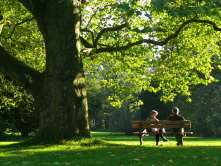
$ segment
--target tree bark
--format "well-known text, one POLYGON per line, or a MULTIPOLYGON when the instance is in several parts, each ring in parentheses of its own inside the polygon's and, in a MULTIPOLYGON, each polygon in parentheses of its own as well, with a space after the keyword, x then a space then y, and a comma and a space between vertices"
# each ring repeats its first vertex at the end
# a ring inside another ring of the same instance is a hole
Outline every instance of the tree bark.
POLYGON ((36 17, 39 27, 42 32, 45 41, 46 55, 46 67, 44 80, 40 98, 39 108, 41 109, 40 126, 40 136, 47 139, 61 139, 74 137, 74 135, 89 136, 88 111, 87 100, 83 70, 82 60, 80 56, 80 1, 76 0, 59 1, 57 0, 49 0, 41 5, 45 6, 36 14, 36 17))
POLYGON ((88 108, 84 74, 82 60, 80 54, 80 0, 61 0, 33 1, 33 3, 28 4, 29 1, 21 0, 20 1, 26 8, 32 12, 38 24, 39 29, 43 35, 45 43, 46 57, 46 68, 42 76, 41 86, 38 90, 38 95, 34 96, 37 104, 37 108, 40 112, 40 129, 39 136, 46 140, 58 140, 71 138, 74 136, 79 136, 83 137, 90 136, 88 117, 88 108))

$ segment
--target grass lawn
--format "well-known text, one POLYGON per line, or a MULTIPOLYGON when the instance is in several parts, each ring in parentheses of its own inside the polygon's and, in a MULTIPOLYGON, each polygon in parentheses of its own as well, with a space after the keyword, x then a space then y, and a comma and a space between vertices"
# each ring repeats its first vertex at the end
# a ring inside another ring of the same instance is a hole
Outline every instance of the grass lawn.
POLYGON ((33 145, 21 142, 23 140, 17 141, 0 141, 0 166, 51 166, 55 165, 60 166, 97 166, 101 165, 108 166, 178 166, 221 166, 221 138, 209 138, 187 137, 184 139, 185 147, 176 147, 175 142, 173 138, 169 138, 169 142, 162 143, 162 145, 158 147, 155 146, 153 137, 146 137, 143 146, 139 146, 139 142, 137 136, 128 136, 118 133, 102 133, 97 132, 92 134, 95 139, 89 140, 83 140, 79 142, 69 141, 59 145, 33 145))

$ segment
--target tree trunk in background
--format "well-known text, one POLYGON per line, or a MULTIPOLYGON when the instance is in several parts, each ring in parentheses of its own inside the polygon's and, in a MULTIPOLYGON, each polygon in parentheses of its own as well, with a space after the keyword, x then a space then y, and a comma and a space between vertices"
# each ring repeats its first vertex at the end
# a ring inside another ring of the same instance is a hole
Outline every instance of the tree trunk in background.
POLYGON ((76 0, 68 0, 64 1, 54 0, 48 0, 41 3, 41 5, 33 12, 44 38, 46 51, 46 69, 44 73, 41 90, 38 91, 40 95, 36 97, 37 101, 38 109, 40 109, 40 136, 44 139, 49 139, 56 140, 70 138, 76 135, 86 136, 90 136, 88 118, 88 109, 84 75, 83 70, 82 60, 80 56, 80 10, 79 8, 80 2, 76 0))

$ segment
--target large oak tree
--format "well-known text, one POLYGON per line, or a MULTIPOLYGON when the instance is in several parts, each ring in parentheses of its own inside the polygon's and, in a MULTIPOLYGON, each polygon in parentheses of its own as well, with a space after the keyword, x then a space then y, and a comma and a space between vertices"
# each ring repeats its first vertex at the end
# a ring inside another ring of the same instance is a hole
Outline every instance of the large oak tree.
POLYGON ((38 27, 43 36, 45 45, 46 65, 44 72, 41 73, 19 61, 11 55, 2 47, 0 47, 1 62, 0 69, 5 76, 24 87, 31 92, 35 99, 35 103, 38 111, 40 111, 40 137, 47 139, 57 139, 70 138, 76 135, 89 136, 88 112, 84 76, 82 62, 80 55, 80 8, 81 2, 77 0, 68 0, 64 1, 54 0, 41 1, 37 0, 20 0, 21 3, 30 11, 37 22, 38 27))
MULTIPOLYGON (((181 4, 177 1, 176 5, 171 7, 170 1, 163 3, 155 0, 149 5, 145 5, 138 4, 136 0, 126 1, 98 1, 90 2, 89 8, 94 10, 84 13, 83 18, 81 16, 81 9, 82 5, 80 0, 17 0, 34 16, 28 20, 36 20, 37 26, 43 37, 44 43, 46 64, 42 73, 20 61, 2 46, 0 46, 0 70, 7 79, 11 80, 15 83, 22 86, 32 94, 35 100, 36 107, 40 114, 40 137, 47 139, 57 139, 70 138, 75 135, 90 136, 89 130, 87 100, 85 85, 85 78, 83 68, 82 55, 88 56, 92 59, 103 53, 111 53, 111 61, 114 57, 112 54, 119 51, 123 52, 127 50, 131 51, 135 47, 138 51, 130 55, 140 55, 142 49, 147 50, 153 54, 160 54, 154 51, 160 47, 152 47, 152 45, 161 46, 162 55, 157 59, 152 58, 158 66, 150 66, 158 70, 148 73, 143 78, 143 73, 135 75, 134 79, 123 79, 126 81, 134 82, 133 86, 140 89, 151 85, 152 79, 145 79, 150 76, 156 80, 157 90, 165 90, 166 93, 170 94, 174 92, 183 93, 189 90, 187 87, 191 85, 202 83, 200 74, 207 76, 202 80, 211 81, 209 75, 210 69, 201 70, 202 64, 193 65, 195 59, 200 60, 201 52, 195 53, 200 56, 187 56, 181 59, 182 55, 188 55, 192 50, 186 41, 181 38, 191 39, 191 35, 199 28, 195 24, 206 25, 206 30, 213 31, 213 30, 220 31, 219 26, 207 18, 203 11, 205 4, 201 4, 202 10, 202 17, 195 17, 194 11, 188 9, 194 4, 189 3, 181 4), (185 45, 187 52, 183 51, 181 56, 177 52, 185 45), (145 80, 136 86, 135 80, 145 80), (81 55, 80 43, 84 45, 84 49, 81 55), (172 60, 164 57, 175 57, 176 62, 172 60), (183 65, 177 64, 181 60, 186 63, 183 65), (180 72, 179 67, 189 72, 180 72), (187 11, 186 15, 182 16, 183 10, 187 11), (81 23, 82 19, 84 24, 81 30, 81 23), (192 61, 190 68, 188 59, 192 61), (145 19, 140 21, 142 14, 145 19), (177 50, 176 54, 170 50, 177 50), (178 75, 177 79, 170 79, 178 75), (79 36, 82 29, 83 35, 79 36), (160 63, 166 59, 166 63, 160 63), (108 25, 107 20, 111 20, 108 25), (158 77, 152 77, 153 74, 158 77), (146 84, 143 82, 150 81, 146 84), (174 15, 173 11, 177 11, 174 15), (190 25, 194 25, 192 29, 190 25), (174 40, 178 37, 178 41, 174 40), (182 81, 183 85, 178 81, 182 81), (149 46, 144 47, 144 44, 149 46)), ((132 76, 130 69, 126 76, 132 76)), ((143 58, 150 58, 143 53, 143 58)), ((139 69, 142 65, 135 64, 139 69)), ((200 48, 206 47, 204 43, 200 48)), ((135 59, 125 58, 130 61, 135 59)), ((208 52, 208 48, 204 48, 208 52)), ((128 55, 128 53, 120 55, 128 55)))

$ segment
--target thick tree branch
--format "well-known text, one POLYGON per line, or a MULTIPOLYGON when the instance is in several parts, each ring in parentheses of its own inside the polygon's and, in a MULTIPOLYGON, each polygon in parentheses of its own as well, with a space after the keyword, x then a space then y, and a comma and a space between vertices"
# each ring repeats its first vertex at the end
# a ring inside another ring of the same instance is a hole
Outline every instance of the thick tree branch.
MULTIPOLYGON (((95 39, 94 38, 94 33, 91 31, 87 29, 81 29, 82 32, 87 32, 91 34, 92 41, 93 43, 89 45, 92 45, 93 48, 94 46, 95 48, 94 43, 95 39)), ((86 41, 83 37, 81 37, 81 41, 83 41, 82 44, 86 47, 88 47, 87 44, 88 46, 89 42, 85 43, 87 42, 83 42, 86 41), (85 44, 86 44, 86 45, 85 46, 85 44)), ((90 49, 91 47, 91 46, 89 46, 90 49)))
POLYGON ((208 20, 202 20, 198 19, 200 20, 194 19, 193 22, 198 23, 200 23, 212 26, 215 31, 221 31, 221 28, 219 27, 218 26, 215 22, 208 20))
POLYGON ((176 38, 185 27, 190 24, 195 23, 199 23, 207 25, 212 26, 215 31, 221 31, 221 27, 220 29, 217 24, 212 21, 208 20, 192 19, 190 20, 188 20, 182 23, 179 27, 175 32, 164 39, 162 40, 145 39, 141 39, 135 42, 126 44, 126 45, 116 47, 110 46, 105 47, 96 49, 97 50, 92 53, 110 52, 121 51, 126 50, 134 46, 139 45, 144 43, 148 44, 159 45, 157 46, 162 46, 166 44, 170 41, 176 38))
POLYGON ((87 41, 87 40, 82 37, 80 37, 81 43, 87 48, 93 48, 93 45, 87 41))
POLYGON ((41 73, 28 66, 23 63, 19 61, 14 57, 9 54, 4 48, 0 46, 0 72, 5 76, 11 80, 18 85, 19 85, 30 91, 32 92, 30 93, 34 93, 38 91, 36 88, 38 88, 38 84, 41 79, 41 73))
POLYGON ((129 24, 126 23, 112 27, 105 28, 100 31, 97 35, 94 42, 94 46, 97 46, 98 41, 102 36, 104 33, 118 31, 124 28, 129 24))
POLYGON ((87 29, 83 29, 80 31, 85 32, 89 32, 91 34, 92 40, 93 43, 91 44, 82 37, 81 36, 81 41, 83 45, 87 48, 97 48, 98 41, 102 36, 104 33, 118 31, 124 28, 129 24, 125 23, 124 24, 115 26, 114 27, 110 27, 102 29, 97 35, 95 39, 94 37, 94 33, 91 31, 87 29))

